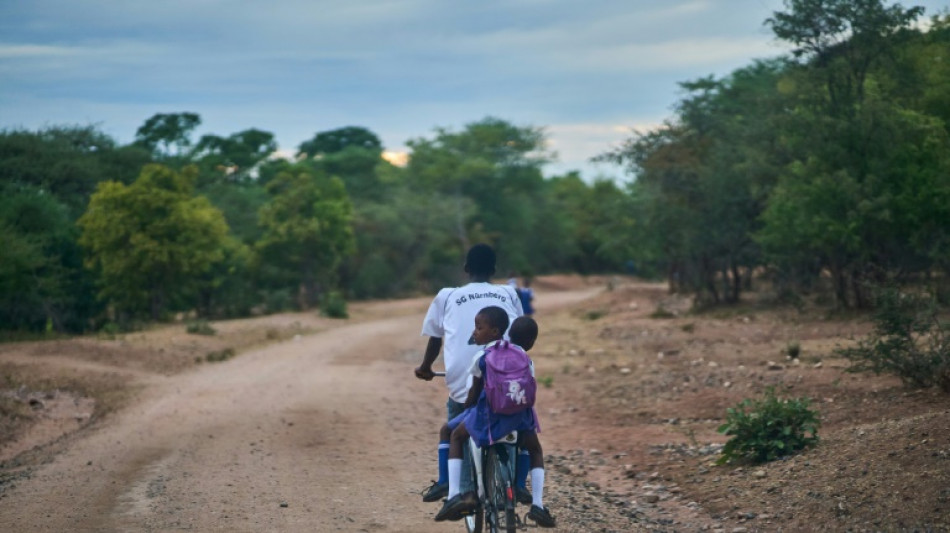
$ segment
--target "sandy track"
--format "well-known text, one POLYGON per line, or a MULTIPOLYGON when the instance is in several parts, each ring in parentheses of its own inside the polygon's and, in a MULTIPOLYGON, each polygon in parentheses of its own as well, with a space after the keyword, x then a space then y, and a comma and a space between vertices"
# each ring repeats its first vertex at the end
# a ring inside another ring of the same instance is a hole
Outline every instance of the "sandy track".
MULTIPOLYGON (((0 505, 0 530, 5 531, 439 531, 455 531, 459 525, 432 523, 436 504, 423 504, 417 493, 435 473, 434 439, 444 413, 444 385, 413 380, 411 372, 420 359, 425 340, 418 335, 425 306, 408 315, 394 302, 400 316, 367 320, 246 353, 223 364, 206 365, 184 375, 152 380, 139 401, 71 444, 66 451, 7 494, 0 505)), ((548 311, 595 295, 596 289, 545 294, 543 304, 548 311)))

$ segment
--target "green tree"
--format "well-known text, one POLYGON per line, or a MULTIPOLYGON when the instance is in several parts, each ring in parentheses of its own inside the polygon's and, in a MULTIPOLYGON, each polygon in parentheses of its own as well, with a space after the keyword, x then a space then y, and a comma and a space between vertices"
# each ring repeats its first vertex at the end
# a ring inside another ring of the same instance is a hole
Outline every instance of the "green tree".
POLYGON ((193 194, 197 171, 192 166, 177 172, 161 165, 152 164, 146 166, 131 186, 109 180, 99 184, 86 212, 79 220, 82 233, 79 243, 87 250, 87 266, 99 272, 102 280, 100 297, 116 308, 120 318, 146 315, 158 320, 170 309, 187 309, 195 307, 201 277, 223 259, 223 248, 228 235, 228 227, 222 214, 204 197, 193 194))
POLYGON ((190 158, 202 169, 202 182, 244 182, 254 178, 254 172, 262 162, 277 150, 277 144, 272 133, 252 128, 224 137, 209 134, 202 137, 191 152, 190 158))
POLYGON ((300 144, 298 148, 300 154, 310 158, 322 155, 337 153, 351 147, 359 148, 379 153, 382 149, 382 143, 376 134, 366 128, 355 126, 349 126, 327 131, 319 132, 311 139, 300 144))
POLYGON ((316 173, 305 167, 279 173, 267 185, 271 200, 259 210, 259 220, 264 232, 256 245, 260 263, 285 287, 299 288, 300 306, 305 309, 316 306, 324 292, 336 285, 336 271, 342 260, 351 252, 353 244, 352 207, 341 180, 316 173))
POLYGON ((6 328, 41 331, 48 326, 60 332, 81 329, 75 317, 76 299, 81 298, 82 292, 76 284, 74 273, 69 269, 70 258, 75 257, 75 237, 66 207, 48 195, 35 190, 22 190, 16 193, 0 197, 0 247, 3 251, 4 259, 0 268, 0 320, 6 328))
MULTIPOLYGON (((786 136, 795 163, 788 167, 764 219, 765 226, 758 235, 777 265, 812 263, 816 272, 826 269, 830 272, 838 305, 862 307, 870 305, 867 287, 889 269, 920 270, 922 263, 917 258, 932 252, 910 249, 905 243, 922 241, 911 236, 920 232, 904 222, 915 219, 897 198, 916 197, 923 193, 942 197, 941 162, 945 142, 941 128, 928 117, 902 109, 896 100, 903 91, 890 87, 884 72, 895 72, 894 58, 901 47, 917 38, 907 27, 923 12, 922 8, 887 7, 879 0, 788 0, 788 13, 777 13, 768 21, 778 37, 796 44, 796 55, 805 61, 788 74, 788 82, 795 87, 797 99, 786 136), (795 219, 799 224, 788 226, 795 219)), ((923 241, 942 241, 945 230, 933 227, 923 241)))
POLYGON ((534 204, 545 187, 540 167, 552 157, 546 152, 544 134, 541 129, 529 126, 517 126, 500 119, 488 117, 467 125, 460 133, 438 127, 434 139, 419 138, 407 142, 412 150, 406 172, 406 182, 419 194, 439 194, 456 207, 456 218, 452 226, 443 229, 453 234, 462 250, 475 242, 492 242, 498 250, 501 270, 533 270, 532 263, 548 256, 548 250, 540 250, 535 245, 541 241, 532 232, 534 204), (464 208, 470 201, 477 207, 473 212, 464 208))
POLYGON ((671 290, 693 291, 702 303, 736 302, 762 259, 757 245, 750 235, 760 226, 759 217, 786 159, 780 138, 781 122, 775 119, 784 111, 785 101, 777 89, 786 65, 782 61, 756 63, 721 80, 706 78, 681 84, 688 94, 677 106, 677 116, 663 127, 634 137, 619 149, 600 157, 624 164, 638 177, 631 185, 632 221, 626 225, 635 244, 631 251, 646 268, 666 268, 671 290))
POLYGON ((569 267, 574 271, 585 274, 608 271, 615 272, 624 269, 626 261, 632 258, 629 242, 632 221, 628 195, 612 180, 600 179, 589 185, 582 180, 576 171, 562 176, 549 178, 544 196, 539 197, 535 202, 545 204, 540 207, 532 233, 539 238, 557 238, 560 242, 547 244, 549 248, 561 251, 547 268, 569 267), (543 228, 552 225, 563 225, 555 230, 543 228))
POLYGON ((834 115, 849 114, 864 100, 866 79, 875 63, 893 48, 894 38, 898 31, 908 27, 924 13, 924 7, 916 6, 906 9, 899 5, 886 6, 882 0, 784 0, 786 12, 776 12, 766 21, 777 37, 795 45, 794 55, 809 62, 825 81, 829 109, 834 115))
POLYGON ((77 218, 84 210, 98 182, 102 180, 129 182, 149 160, 148 153, 135 147, 118 147, 114 140, 91 126, 62 127, 56 126, 39 131, 13 130, 0 132, 0 188, 9 195, 19 190, 39 190, 51 195, 68 208, 70 217, 77 218))
POLYGON ((159 158, 164 159, 182 158, 187 155, 187 149, 192 145, 191 136, 192 132, 202 123, 199 114, 188 112, 180 113, 158 113, 149 118, 136 132, 135 143, 144 148, 159 158))
POLYGON ((329 175, 338 177, 344 182, 348 195, 356 201, 365 200, 380 200, 385 197, 386 192, 379 178, 381 167, 392 166, 382 156, 383 148, 381 142, 375 133, 365 128, 352 126, 317 133, 314 137, 300 145, 298 157, 302 157, 306 163, 313 166, 317 172, 324 172, 329 175))
POLYGON ((49 326, 59 331, 80 332, 88 328, 102 309, 96 298, 95 275, 83 267, 75 222, 85 209, 97 183, 105 179, 128 183, 149 160, 149 154, 136 146, 119 147, 112 139, 91 126, 53 126, 40 131, 12 130, 0 132, 0 216, 4 229, 6 269, 0 274, 1 296, 0 311, 2 328, 41 330, 49 326))
POLYGON ((407 187, 393 187, 384 201, 364 201, 355 205, 354 212, 355 253, 345 262, 342 281, 352 295, 358 298, 389 297, 423 291, 427 292, 436 287, 452 285, 459 281, 458 258, 465 254, 451 229, 455 222, 458 207, 470 214, 474 211, 474 205, 469 200, 460 205, 439 194, 421 194, 407 187))
POLYGON ((354 200, 361 199, 379 200, 385 197, 386 190, 381 181, 379 176, 381 168, 392 164, 382 159, 380 150, 363 148, 355 146, 349 146, 341 150, 324 155, 318 160, 311 162, 316 167, 321 169, 329 175, 338 177, 344 182, 347 192, 354 200))

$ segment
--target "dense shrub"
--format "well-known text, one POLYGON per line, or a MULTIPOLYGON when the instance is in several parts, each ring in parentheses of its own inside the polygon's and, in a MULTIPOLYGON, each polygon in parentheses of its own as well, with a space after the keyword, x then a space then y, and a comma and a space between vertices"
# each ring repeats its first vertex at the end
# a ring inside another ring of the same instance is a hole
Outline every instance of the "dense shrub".
POLYGON ((891 286, 875 291, 874 331, 855 346, 835 351, 851 361, 850 372, 870 371, 877 374, 886 373, 896 375, 908 386, 921 388, 937 386, 950 393, 950 325, 939 320, 936 297, 930 294, 918 294, 903 292, 891 286))
POLYGON ((192 334, 208 335, 209 336, 216 335, 216 330, 205 320, 199 320, 201 319, 189 322, 186 327, 187 333, 192 334))
POLYGON ((718 432, 733 436, 725 445, 720 458, 716 463, 721 464, 734 460, 755 463, 767 462, 793 453, 818 442, 817 429, 820 425, 817 412, 808 409, 811 401, 806 398, 792 399, 778 399, 773 388, 767 388, 764 399, 758 400, 745 399, 733 408, 728 408, 726 423, 719 427, 718 432))
POLYGON ((321 313, 326 316, 332 318, 348 318, 347 305, 346 301, 341 292, 335 291, 331 291, 324 296, 321 303, 321 313))

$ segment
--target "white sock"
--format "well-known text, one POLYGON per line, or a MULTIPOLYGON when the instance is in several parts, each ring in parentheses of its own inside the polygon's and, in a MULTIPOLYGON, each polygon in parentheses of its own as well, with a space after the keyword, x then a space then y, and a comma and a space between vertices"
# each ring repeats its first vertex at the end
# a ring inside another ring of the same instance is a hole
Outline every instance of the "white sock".
POLYGON ((535 468, 530 471, 531 477, 531 482, 533 505, 543 508, 543 492, 545 472, 543 468, 535 468))
POLYGON ((448 461, 448 498, 450 499, 460 493, 460 483, 462 464, 462 459, 456 459, 450 458, 448 461))

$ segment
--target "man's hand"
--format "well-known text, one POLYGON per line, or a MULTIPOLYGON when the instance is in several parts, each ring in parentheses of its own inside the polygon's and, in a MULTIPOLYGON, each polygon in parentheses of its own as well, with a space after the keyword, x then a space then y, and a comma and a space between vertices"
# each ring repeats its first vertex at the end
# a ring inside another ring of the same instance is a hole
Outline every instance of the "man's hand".
POLYGON ((414 370, 415 376, 419 379, 427 381, 431 381, 435 376, 435 374, 431 368, 426 366, 419 366, 414 370))
POLYGON ((430 337, 427 344, 426 350, 424 354, 422 364, 416 368, 414 372, 417 378, 426 381, 430 381, 436 376, 432 369, 432 365, 438 356, 442 346, 442 339, 438 337, 430 337))

